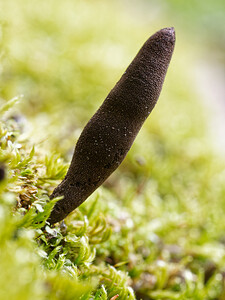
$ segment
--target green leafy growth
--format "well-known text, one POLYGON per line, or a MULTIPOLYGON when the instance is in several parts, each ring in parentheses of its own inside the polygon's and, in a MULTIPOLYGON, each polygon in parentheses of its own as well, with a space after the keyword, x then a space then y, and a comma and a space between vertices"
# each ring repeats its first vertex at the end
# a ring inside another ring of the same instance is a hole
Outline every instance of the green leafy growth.
POLYGON ((52 210, 56 202, 60 200, 62 198, 60 197, 52 200, 46 203, 46 199, 41 200, 41 199, 34 202, 32 204, 28 212, 25 213, 25 214, 19 222, 18 226, 23 227, 41 228, 45 226, 46 222, 49 217, 52 210))
POLYGON ((0 113, 1 117, 3 115, 14 107, 23 97, 23 95, 19 96, 17 96, 11 99, 5 103, 0 106, 0 113))
POLYGON ((46 180, 57 180, 62 179, 65 177, 67 170, 68 166, 67 164, 63 164, 61 158, 60 160, 60 156, 56 154, 52 154, 50 157, 46 156, 45 164, 46 168, 46 176, 41 179, 46 180))
POLYGON ((109 298, 111 298, 115 296, 115 295, 119 295, 118 299, 120 300, 124 300, 129 299, 134 300, 136 299, 133 291, 128 285, 127 287, 128 279, 129 279, 127 275, 120 271, 118 271, 113 267, 111 266, 108 271, 107 271, 101 275, 103 275, 102 281, 107 289, 109 298))

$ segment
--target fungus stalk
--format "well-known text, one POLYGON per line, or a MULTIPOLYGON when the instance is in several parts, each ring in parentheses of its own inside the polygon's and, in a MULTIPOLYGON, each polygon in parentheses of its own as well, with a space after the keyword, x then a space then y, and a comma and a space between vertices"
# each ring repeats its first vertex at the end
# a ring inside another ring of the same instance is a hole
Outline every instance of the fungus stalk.
POLYGON ((127 69, 115 86, 111 91, 103 103, 84 128, 77 142, 71 163, 67 173, 64 179, 55 189, 50 197, 52 199, 56 197, 63 196, 56 204, 52 211, 48 221, 52 224, 59 222, 86 200, 112 173, 121 163, 129 150, 144 122, 154 107, 159 97, 167 70, 173 53, 175 42, 175 32, 173 28, 166 28, 157 32, 147 40, 127 69))

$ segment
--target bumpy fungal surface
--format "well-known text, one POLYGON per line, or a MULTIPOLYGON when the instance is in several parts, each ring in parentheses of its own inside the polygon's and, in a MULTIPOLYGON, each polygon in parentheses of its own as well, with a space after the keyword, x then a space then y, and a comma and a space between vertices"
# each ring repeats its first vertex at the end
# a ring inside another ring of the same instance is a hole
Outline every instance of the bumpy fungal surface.
POLYGON ((48 221, 53 224, 63 219, 89 197, 110 175, 121 163, 125 157, 141 127, 157 102, 172 55, 175 43, 175 32, 173 28, 166 28, 157 32, 147 40, 125 72, 97 111, 89 121, 82 132, 77 143, 71 163, 67 174, 63 181, 57 186, 50 197, 52 199, 59 196, 63 196, 63 199, 57 202, 52 212, 48 221))
POLYGON ((0 165, 0 181, 4 180, 5 178, 5 168, 4 167, 0 165))

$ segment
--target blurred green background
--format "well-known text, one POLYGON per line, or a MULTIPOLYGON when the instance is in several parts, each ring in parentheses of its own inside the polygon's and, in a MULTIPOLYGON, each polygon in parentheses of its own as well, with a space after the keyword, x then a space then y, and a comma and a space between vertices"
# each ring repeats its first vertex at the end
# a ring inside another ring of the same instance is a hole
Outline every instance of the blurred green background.
MULTIPOLYGON (((193 295, 189 283, 193 284, 196 295, 187 299, 219 299, 224 283, 225 257, 224 235, 225 229, 225 163, 224 159, 225 135, 224 69, 225 63, 225 1, 193 0, 186 1, 174 0, 94 0, 0 0, 0 104, 14 97, 23 95, 13 115, 23 129, 20 137, 22 148, 26 150, 34 143, 38 154, 59 153, 66 162, 70 161, 76 141, 83 127, 108 94, 147 38, 161 28, 174 26, 176 31, 176 47, 160 98, 152 114, 146 122, 122 165, 104 184, 96 211, 105 215, 114 230, 110 240, 102 245, 97 245, 96 263, 106 261, 112 264, 130 261, 121 267, 132 279, 132 287, 142 295, 149 295, 152 288, 155 292, 148 299, 185 299, 176 295, 177 290, 193 295), (216 273, 208 288, 198 271, 203 268, 204 278, 209 264, 213 264, 216 273), (183 284, 169 281, 173 277, 174 264, 183 284), (150 286, 147 276, 142 278, 142 274, 153 275, 158 281, 150 286), (175 290, 174 298, 169 297, 160 290, 175 290), (164 275, 163 284, 159 284, 164 275)), ((81 206, 81 212, 87 211, 94 198, 81 206)), ((47 186, 46 193, 54 188, 47 186)))
MULTIPOLYGON (((215 120, 223 108, 223 114, 225 110, 222 100, 224 96, 223 80, 225 59, 224 60, 225 37, 224 15, 225 5, 223 0, 209 1, 198 0, 184 1, 154 1, 146 0, 80 1, 74 0, 56 1, 0 0, 1 28, 0 42, 1 50, 1 68, 0 73, 1 85, 0 90, 2 99, 8 100, 16 95, 24 94, 22 110, 28 118, 38 115, 37 126, 41 135, 50 134, 43 129, 51 123, 60 120, 57 132, 59 138, 57 150, 62 151, 61 146, 74 127, 82 127, 103 100, 146 39, 156 31, 164 27, 174 26, 176 30, 177 42, 174 56, 168 74, 159 104, 154 113, 154 118, 162 110, 166 111, 162 118, 168 118, 171 128, 179 117, 184 126, 191 124, 195 114, 202 114, 201 108, 197 109, 186 102, 201 104, 207 103, 215 120), (182 122, 182 116, 185 105, 191 107, 191 111, 182 122), (181 116, 178 108, 181 107, 181 116)), ((217 125, 217 130, 212 129, 215 134, 219 131, 217 125)))

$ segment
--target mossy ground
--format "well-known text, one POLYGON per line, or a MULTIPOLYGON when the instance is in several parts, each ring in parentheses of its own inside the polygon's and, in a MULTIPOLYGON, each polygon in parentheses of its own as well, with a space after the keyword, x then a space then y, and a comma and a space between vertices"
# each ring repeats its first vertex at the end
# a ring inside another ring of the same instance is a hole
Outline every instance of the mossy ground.
MULTIPOLYGON (((150 22, 140 17, 134 20, 132 7, 127 8, 126 1, 108 3, 103 1, 45 1, 9 0, 1 3, 1 71, 0 183, 0 299, 64 299, 119 299, 221 299, 225 299, 224 277, 225 271, 225 162, 213 152, 205 125, 208 116, 193 85, 192 64, 198 50, 191 47, 183 37, 186 31, 178 27, 176 48, 160 100, 149 119, 144 126, 123 164, 107 181, 104 185, 62 223, 52 228, 45 224, 54 202, 49 202, 48 196, 65 175, 75 144, 84 125, 102 101, 148 36, 158 29, 168 25, 169 15, 162 21, 154 19, 150 22)), ((179 12, 180 6, 171 0, 171 7, 179 12)))

